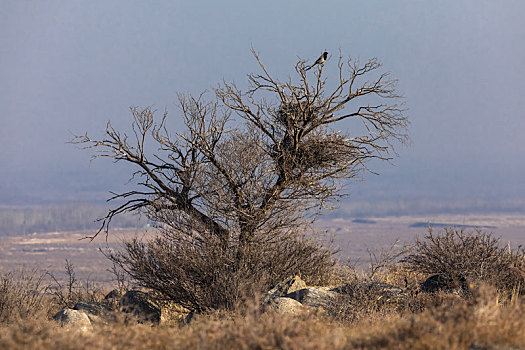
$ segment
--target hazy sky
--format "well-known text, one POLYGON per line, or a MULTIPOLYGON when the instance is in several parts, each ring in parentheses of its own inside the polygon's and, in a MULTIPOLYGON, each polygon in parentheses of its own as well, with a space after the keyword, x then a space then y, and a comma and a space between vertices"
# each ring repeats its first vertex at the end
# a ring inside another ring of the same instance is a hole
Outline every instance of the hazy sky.
POLYGON ((314 60, 325 49, 335 55, 327 64, 335 64, 336 51, 363 59, 378 57, 399 81, 399 91, 406 97, 412 143, 400 149, 395 167, 375 166, 383 174, 349 188, 356 198, 366 198, 369 194, 378 198, 525 198, 525 5, 525 1, 325 1, 316 3, 303 1, 44 1, 2 0, 0 6, 0 203, 8 201, 29 202, 43 198, 89 200, 121 185, 126 182, 126 173, 120 166, 97 161, 90 165, 88 154, 67 143, 72 133, 101 136, 108 118, 117 126, 127 125, 130 119, 129 106, 154 106, 161 111, 167 108, 173 118, 177 116, 176 92, 196 93, 214 87, 223 79, 244 83, 246 74, 258 70, 249 50, 252 44, 275 76, 284 79, 292 73, 297 56, 314 60))

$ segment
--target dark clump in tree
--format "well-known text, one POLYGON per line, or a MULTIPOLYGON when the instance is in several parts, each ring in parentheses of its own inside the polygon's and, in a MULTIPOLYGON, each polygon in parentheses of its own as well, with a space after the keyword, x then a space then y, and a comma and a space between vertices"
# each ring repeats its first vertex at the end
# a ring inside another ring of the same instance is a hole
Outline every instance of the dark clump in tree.
POLYGON ((108 213, 99 232, 106 229, 114 215, 125 212, 141 212, 158 225, 157 238, 145 242, 138 239, 125 243, 123 251, 111 254, 110 258, 134 278, 142 286, 153 289, 195 310, 230 307, 242 297, 265 290, 289 275, 300 273, 313 283, 318 283, 328 274, 333 264, 333 250, 316 242, 307 234, 311 223, 325 206, 340 197, 344 180, 357 177, 367 170, 367 161, 373 158, 389 160, 394 153, 393 142, 405 142, 407 121, 395 92, 395 83, 387 73, 377 73, 381 65, 375 58, 362 65, 356 60, 339 58, 336 78, 333 89, 329 90, 322 66, 318 66, 312 76, 307 76, 305 61, 300 60, 295 66, 296 80, 276 81, 253 52, 262 73, 249 75, 250 89, 244 93, 233 84, 225 83, 215 90, 215 100, 207 103, 203 97, 178 96, 186 128, 184 132, 171 134, 166 125, 166 115, 156 123, 152 109, 133 108, 133 133, 128 135, 116 130, 108 123, 105 139, 95 140, 86 135, 77 137, 74 141, 96 151, 95 155, 135 164, 139 178, 138 189, 115 195, 112 199, 124 199, 124 203, 108 213), (341 132, 333 127, 342 120, 354 120, 357 133, 341 132), (158 147, 152 156, 146 150, 146 143, 151 141, 158 147))

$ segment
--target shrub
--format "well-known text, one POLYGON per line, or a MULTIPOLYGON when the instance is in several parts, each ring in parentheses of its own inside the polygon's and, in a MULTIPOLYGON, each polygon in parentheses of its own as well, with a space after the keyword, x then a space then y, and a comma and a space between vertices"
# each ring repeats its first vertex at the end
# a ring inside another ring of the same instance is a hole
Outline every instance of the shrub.
POLYGON ((235 241, 226 249, 212 240, 202 240, 198 246, 192 241, 185 240, 183 235, 177 236, 170 230, 170 236, 160 235, 146 243, 136 239, 126 242, 123 251, 110 253, 109 258, 124 269, 135 281, 140 286, 160 292, 164 296, 188 308, 198 311, 223 308, 230 309, 240 300, 264 293, 289 276, 300 274, 310 283, 321 283, 330 276, 331 269, 334 263, 332 250, 318 245, 315 241, 304 236, 294 233, 279 235, 278 240, 266 241, 267 236, 259 237, 260 241, 251 245, 249 254, 245 255, 242 267, 238 267, 235 241))
POLYGON ((101 288, 96 285, 93 281, 87 280, 82 284, 76 277, 73 263, 67 259, 65 261, 65 281, 60 281, 56 276, 51 273, 46 273, 54 282, 54 286, 49 288, 55 302, 60 308, 72 308, 77 302, 84 301, 90 301, 94 302, 99 301, 104 297, 101 288))
POLYGON ((45 274, 41 273, 36 269, 27 270, 22 269, 12 272, 0 273, 0 323, 10 323, 16 320, 30 317, 43 311, 47 311, 48 306, 44 298, 48 288, 43 281, 45 274))
POLYGON ((430 229, 424 240, 416 239, 407 256, 402 259, 413 270, 428 274, 442 274, 456 283, 458 287, 470 283, 484 282, 494 286, 501 291, 511 292, 523 286, 525 281, 525 251, 520 247, 514 251, 507 247, 501 247, 499 240, 490 233, 482 232, 481 230, 467 231, 463 229, 446 228, 442 233, 436 234, 430 229))

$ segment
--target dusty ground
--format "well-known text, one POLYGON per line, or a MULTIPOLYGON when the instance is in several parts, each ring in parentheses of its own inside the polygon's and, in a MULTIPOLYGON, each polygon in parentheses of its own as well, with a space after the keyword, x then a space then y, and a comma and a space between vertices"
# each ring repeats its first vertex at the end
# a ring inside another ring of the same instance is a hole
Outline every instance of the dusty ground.
MULTIPOLYGON (((388 217, 357 219, 337 219, 321 218, 315 226, 321 231, 325 231, 334 239, 334 243, 342 249, 341 255, 350 258, 353 263, 365 268, 369 262, 369 250, 374 251, 390 246, 398 239, 401 244, 412 241, 416 235, 423 235, 428 231, 425 227, 428 223, 478 227, 486 231, 493 232, 505 244, 509 243, 514 247, 525 244, 525 215, 514 214, 452 215, 388 217)), ((0 236, 0 269, 5 271, 15 269, 23 265, 30 267, 36 266, 48 270, 59 278, 64 276, 64 266, 66 258, 73 263, 77 276, 81 280, 87 279, 102 283, 111 283, 114 276, 108 271, 112 265, 103 255, 99 249, 116 249, 121 242, 137 235, 143 236, 154 235, 154 230, 112 230, 107 238, 102 234, 92 242, 82 238, 93 232, 52 232, 5 238, 0 236)), ((440 226, 436 225, 434 230, 440 230, 440 226)))

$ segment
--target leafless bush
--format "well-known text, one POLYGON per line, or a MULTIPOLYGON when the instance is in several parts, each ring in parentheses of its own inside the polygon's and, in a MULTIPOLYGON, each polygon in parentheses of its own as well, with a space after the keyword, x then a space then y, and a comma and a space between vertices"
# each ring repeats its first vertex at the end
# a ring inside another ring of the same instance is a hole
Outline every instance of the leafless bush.
MULTIPOLYGON (((131 290, 132 286, 132 284, 129 279, 128 276, 124 270, 122 270, 118 264, 114 263, 113 263, 111 268, 106 271, 110 272, 113 276, 113 280, 116 284, 116 288, 117 290, 120 294, 124 294, 126 291, 131 290)), ((100 249, 100 250, 102 254, 106 254, 106 252, 102 249, 100 249)))
POLYGON ((109 254, 110 259, 119 265, 141 286, 161 292, 165 297, 177 301, 184 306, 197 311, 234 307, 240 299, 249 298, 268 290, 287 277, 299 273, 304 276, 308 276, 309 281, 318 283, 330 276, 330 270, 333 265, 332 250, 321 247, 311 240, 292 234, 279 236, 279 241, 273 242, 266 241, 267 236, 259 237, 260 241, 253 242, 241 268, 236 267, 237 247, 233 243, 230 248, 225 250, 213 239, 204 240, 196 247, 192 241, 183 240, 184 236, 175 237, 172 231, 169 239, 162 235, 147 242, 142 242, 137 239, 125 243, 124 251, 109 254))
POLYGON ((42 273, 35 268, 30 270, 21 269, 16 272, 0 273, 0 323, 10 323, 20 319, 28 318, 42 312, 46 312, 47 305, 44 299, 47 291, 48 287, 44 282, 45 273, 42 273))
MULTIPOLYGON (((382 275, 383 276, 389 275, 388 272, 394 269, 397 269, 399 260, 406 252, 406 246, 400 245, 399 239, 396 239, 393 243, 385 247, 380 248, 375 250, 368 250, 369 258, 370 259, 369 268, 366 277, 371 280, 382 275)), ((393 283, 390 281, 386 281, 384 282, 393 283)))
POLYGON ((484 282, 494 286, 501 291, 511 292, 524 286, 525 278, 525 251, 520 247, 515 250, 511 250, 510 246, 502 247, 498 239, 491 234, 477 229, 473 231, 460 230, 452 228, 446 228, 441 234, 435 234, 431 228, 423 240, 417 239, 410 252, 403 260, 411 269, 428 274, 442 274, 458 284, 462 284, 474 282, 484 282))
POLYGON ((56 305, 62 308, 70 308, 80 301, 99 301, 102 296, 101 288, 97 286, 94 282, 88 279, 84 281, 84 283, 77 279, 73 263, 66 258, 64 269, 66 280, 62 281, 53 274, 51 273, 46 273, 54 282, 54 286, 49 288, 55 300, 56 305))

